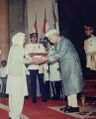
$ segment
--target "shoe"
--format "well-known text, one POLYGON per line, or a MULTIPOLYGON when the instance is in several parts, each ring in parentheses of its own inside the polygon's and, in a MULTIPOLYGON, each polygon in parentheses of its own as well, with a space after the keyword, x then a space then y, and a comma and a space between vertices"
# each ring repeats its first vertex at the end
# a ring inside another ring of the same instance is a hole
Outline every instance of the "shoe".
POLYGON ((61 98, 59 97, 55 97, 55 96, 51 98, 54 100, 59 100, 61 98))
POLYGON ((70 113, 79 112, 79 107, 75 107, 70 106, 66 107, 63 111, 67 113, 70 113))
POLYGON ((42 102, 47 102, 47 99, 42 99, 42 102))
POLYGON ((61 106, 60 111, 63 111, 67 109, 69 107, 67 106, 63 107, 62 108, 61 106))
POLYGON ((37 103, 37 99, 34 97, 33 96, 32 101, 33 103, 37 103))
POLYGON ((37 101, 35 100, 32 101, 33 103, 37 103, 37 101))

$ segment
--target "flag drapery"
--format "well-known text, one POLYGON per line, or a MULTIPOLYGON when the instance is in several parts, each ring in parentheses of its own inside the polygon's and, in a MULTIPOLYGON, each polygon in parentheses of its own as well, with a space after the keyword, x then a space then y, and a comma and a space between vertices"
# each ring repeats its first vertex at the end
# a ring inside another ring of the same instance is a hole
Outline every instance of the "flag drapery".
POLYGON ((44 9, 44 19, 42 32, 44 34, 49 30, 49 26, 46 15, 46 9, 44 9))
POLYGON ((59 33, 59 26, 57 16, 56 16, 54 4, 52 4, 53 16, 53 22, 54 28, 58 30, 59 33))
POLYGON ((37 14, 35 14, 35 20, 33 26, 33 31, 34 33, 38 33, 37 20, 37 14))

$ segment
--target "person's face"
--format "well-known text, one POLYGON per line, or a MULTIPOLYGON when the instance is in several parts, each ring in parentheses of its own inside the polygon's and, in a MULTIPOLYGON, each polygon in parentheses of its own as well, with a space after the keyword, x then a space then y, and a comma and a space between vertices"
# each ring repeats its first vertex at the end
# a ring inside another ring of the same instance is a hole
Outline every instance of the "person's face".
POLYGON ((3 61, 2 64, 3 67, 5 67, 7 63, 5 62, 7 61, 3 61))
POLYGON ((33 35, 31 39, 32 44, 33 43, 37 43, 38 41, 38 36, 34 35, 33 35))
POLYGON ((94 29, 90 27, 85 27, 85 34, 89 37, 91 37, 93 35, 94 29))
POLYGON ((58 35, 54 34, 52 35, 48 38, 51 43, 56 44, 57 42, 58 37, 56 36, 58 35))

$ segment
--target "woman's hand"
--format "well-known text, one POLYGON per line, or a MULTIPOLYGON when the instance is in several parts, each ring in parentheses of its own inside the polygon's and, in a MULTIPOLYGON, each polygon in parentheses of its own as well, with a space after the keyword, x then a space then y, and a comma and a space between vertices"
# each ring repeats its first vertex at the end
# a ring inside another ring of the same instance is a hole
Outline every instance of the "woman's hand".
POLYGON ((43 57, 39 58, 34 58, 32 59, 32 63, 35 64, 40 65, 47 62, 47 57, 43 57))

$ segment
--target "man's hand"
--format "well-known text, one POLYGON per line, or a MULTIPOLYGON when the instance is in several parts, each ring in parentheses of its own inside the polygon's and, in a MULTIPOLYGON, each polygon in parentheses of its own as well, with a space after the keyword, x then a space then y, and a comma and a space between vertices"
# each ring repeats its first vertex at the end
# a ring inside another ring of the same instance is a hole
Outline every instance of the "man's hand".
POLYGON ((49 54, 46 52, 42 53, 29 53, 28 55, 32 57, 35 56, 47 56, 49 54))
POLYGON ((44 58, 34 58, 32 59, 32 63, 35 64, 39 65, 43 64, 47 62, 47 57, 42 57, 44 58))

